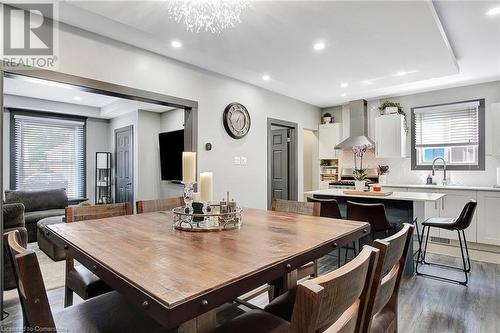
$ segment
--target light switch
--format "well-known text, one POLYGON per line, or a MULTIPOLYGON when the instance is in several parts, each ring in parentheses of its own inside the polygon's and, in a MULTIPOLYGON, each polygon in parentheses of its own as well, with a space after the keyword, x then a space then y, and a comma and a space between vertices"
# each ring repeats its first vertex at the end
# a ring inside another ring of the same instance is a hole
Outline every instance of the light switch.
POLYGON ((245 157, 241 157, 241 165, 246 165, 247 163, 247 158, 245 157))
POLYGON ((241 164, 241 160, 239 156, 235 156, 234 159, 233 164, 235 165, 239 165, 241 164))

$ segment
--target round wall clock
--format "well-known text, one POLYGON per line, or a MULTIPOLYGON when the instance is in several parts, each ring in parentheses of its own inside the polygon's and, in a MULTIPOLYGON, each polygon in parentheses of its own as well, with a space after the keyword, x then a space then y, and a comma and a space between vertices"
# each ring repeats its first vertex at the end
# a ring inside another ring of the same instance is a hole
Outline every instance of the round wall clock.
POLYGON ((250 128, 251 123, 250 116, 248 111, 242 104, 238 103, 230 103, 225 109, 223 115, 223 121, 226 132, 234 139, 240 139, 244 137, 248 132, 250 128))

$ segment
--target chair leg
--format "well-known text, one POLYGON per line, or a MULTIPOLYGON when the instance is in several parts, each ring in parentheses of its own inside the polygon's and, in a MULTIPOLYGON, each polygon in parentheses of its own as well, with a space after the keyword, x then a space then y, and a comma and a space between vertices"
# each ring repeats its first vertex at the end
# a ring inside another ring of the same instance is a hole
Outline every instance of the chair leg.
POLYGON ((64 305, 64 307, 67 307, 72 305, 73 303, 73 291, 69 288, 65 287, 64 305))
POLYGON ((465 277, 465 281, 462 283, 461 284, 467 285, 468 281, 468 273, 466 265, 466 263, 463 246, 462 242, 462 238, 458 229, 457 231, 459 239, 461 253, 463 266, 463 270, 465 277))
MULTIPOLYGON (((430 226, 427 226, 427 233, 424 246, 423 254, 422 259, 422 263, 425 263, 425 258, 427 253, 428 241, 429 236, 430 232, 430 226)), ((424 233, 425 231, 425 226, 424 228, 424 233)))
POLYGON ((342 249, 338 248, 337 253, 337 268, 340 268, 341 266, 341 250, 342 249))
POLYGON ((274 287, 275 289, 274 285, 270 284, 269 286, 268 293, 268 301, 271 302, 274 298, 274 287))
POLYGON ((468 267, 467 270, 467 272, 470 272, 471 270, 471 265, 469 253, 468 249, 467 242, 465 235, 465 231, 463 230, 462 229, 462 233, 464 241, 466 251, 468 267))

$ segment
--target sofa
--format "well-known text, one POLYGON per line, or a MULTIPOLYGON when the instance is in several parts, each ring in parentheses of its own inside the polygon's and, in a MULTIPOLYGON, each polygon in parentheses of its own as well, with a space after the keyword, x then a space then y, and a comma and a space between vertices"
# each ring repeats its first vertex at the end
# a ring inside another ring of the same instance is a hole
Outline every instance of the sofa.
MULTIPOLYGON (((21 203, 12 203, 8 204, 3 204, 3 214, 4 232, 6 233, 11 231, 18 230, 20 234, 21 238, 21 245, 26 248, 27 244, 27 239, 28 235, 27 231, 25 227, 24 214, 25 206, 21 203)), ((4 289, 8 290, 16 288, 16 283, 13 270, 10 259, 7 252, 4 249, 4 289)))
POLYGON ((5 190, 5 204, 18 203, 23 203, 25 210, 24 212, 25 226, 28 236, 28 242, 33 242, 37 241, 37 222, 45 218, 55 216, 65 216, 65 209, 68 205, 68 200, 66 190, 61 188, 62 189, 38 190, 27 191, 15 190, 5 190))

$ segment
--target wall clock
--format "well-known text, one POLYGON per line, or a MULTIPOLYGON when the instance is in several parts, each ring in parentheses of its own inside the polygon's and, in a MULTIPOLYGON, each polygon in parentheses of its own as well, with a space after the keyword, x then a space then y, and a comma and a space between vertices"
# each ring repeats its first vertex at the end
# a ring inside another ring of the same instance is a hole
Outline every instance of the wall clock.
POLYGON ((250 116, 248 110, 242 104, 238 103, 230 103, 225 109, 223 115, 223 121, 226 132, 234 139, 240 139, 244 137, 248 132, 250 128, 251 122, 250 116))

